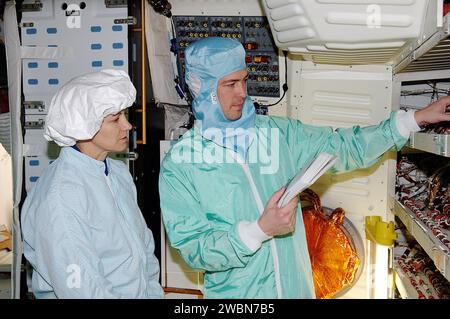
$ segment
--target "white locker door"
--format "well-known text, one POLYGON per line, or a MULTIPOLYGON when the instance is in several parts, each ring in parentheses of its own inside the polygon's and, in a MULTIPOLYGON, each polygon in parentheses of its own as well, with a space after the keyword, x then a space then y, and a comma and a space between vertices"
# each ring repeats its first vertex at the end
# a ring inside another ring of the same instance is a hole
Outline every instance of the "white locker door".
MULTIPOLYGON (((277 109, 277 113, 298 119, 307 124, 337 127, 350 127, 354 125, 364 126, 376 124, 389 117, 392 107, 392 68, 384 65, 362 66, 349 66, 317 65, 310 62, 301 61, 294 58, 289 60, 288 70, 289 80, 289 89, 288 108, 284 111, 277 109)), ((318 193, 321 198, 323 206, 332 208, 341 207, 345 210, 345 215, 354 225, 358 230, 363 242, 365 242, 365 233, 364 224, 365 216, 374 215, 381 216, 384 221, 389 218, 387 206, 389 194, 394 194, 395 152, 389 152, 376 164, 368 169, 333 176, 328 173, 317 181, 312 188, 318 193)), ((368 298, 369 287, 366 264, 364 271, 354 287, 345 294, 342 298, 368 298)), ((269 114, 274 115, 269 108, 269 114)))
POLYGON ((107 8, 104 1, 86 1, 72 4, 62 0, 41 0, 42 6, 41 10, 23 12, 21 21, 23 88, 23 93, 25 97, 25 126, 26 130, 24 144, 26 190, 30 191, 42 172, 48 164, 58 156, 59 149, 53 142, 49 143, 43 138, 43 125, 51 99, 58 88, 75 76, 108 68, 120 69, 128 72, 128 26, 125 22, 128 16, 127 7, 119 7, 107 8))

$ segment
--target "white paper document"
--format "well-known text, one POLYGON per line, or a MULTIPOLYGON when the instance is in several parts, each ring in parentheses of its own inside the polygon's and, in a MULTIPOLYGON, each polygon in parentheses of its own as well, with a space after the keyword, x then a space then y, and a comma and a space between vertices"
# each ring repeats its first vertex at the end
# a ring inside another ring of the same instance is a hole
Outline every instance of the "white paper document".
POLYGON ((285 191, 278 203, 278 207, 283 207, 291 200, 301 192, 312 184, 329 169, 334 165, 338 158, 336 156, 322 152, 292 178, 288 183, 285 191))

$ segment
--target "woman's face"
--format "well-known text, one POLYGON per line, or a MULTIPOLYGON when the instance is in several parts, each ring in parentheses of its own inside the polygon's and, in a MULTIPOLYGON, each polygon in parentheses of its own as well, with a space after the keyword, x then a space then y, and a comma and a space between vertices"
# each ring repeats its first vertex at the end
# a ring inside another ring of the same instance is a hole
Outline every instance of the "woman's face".
POLYGON ((94 137, 92 141, 97 147, 107 152, 120 152, 125 150, 128 145, 128 131, 131 130, 132 126, 128 121, 125 115, 125 111, 121 111, 120 113, 115 114, 106 116, 103 121, 100 129, 94 137))

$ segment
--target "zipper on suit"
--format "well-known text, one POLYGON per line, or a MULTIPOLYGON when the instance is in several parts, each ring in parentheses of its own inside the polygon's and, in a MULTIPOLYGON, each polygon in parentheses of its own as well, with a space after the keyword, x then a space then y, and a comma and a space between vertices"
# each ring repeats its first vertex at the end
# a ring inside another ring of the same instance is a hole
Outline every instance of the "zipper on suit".
MULTIPOLYGON (((129 223, 128 223, 127 219, 124 215, 124 213, 118 204, 115 198, 114 192, 112 188, 110 177, 109 175, 104 175, 105 180, 112 195, 114 199, 114 202, 118 210, 119 210, 123 220, 136 245, 136 247, 142 247, 143 246, 140 241, 135 235, 132 230, 129 223)), ((145 270, 141 270, 141 274, 143 278, 147 278, 146 273, 145 275, 145 270)), ((146 293, 148 290, 148 284, 147 280, 144 280, 145 287, 146 293)), ((145 253, 145 258, 143 261, 146 265, 147 263, 147 256, 145 253)), ((143 251, 146 252, 146 248, 144 244, 143 251)))
MULTIPOLYGON (((261 199, 248 166, 242 159, 239 154, 235 153, 228 149, 227 150, 230 154, 242 167, 247 178, 249 183, 261 216, 264 211, 264 206, 261 199)), ((282 299, 282 293, 280 275, 279 264, 279 260, 275 240, 273 237, 270 241, 272 255, 273 259, 275 275, 276 284, 278 299, 282 299)))

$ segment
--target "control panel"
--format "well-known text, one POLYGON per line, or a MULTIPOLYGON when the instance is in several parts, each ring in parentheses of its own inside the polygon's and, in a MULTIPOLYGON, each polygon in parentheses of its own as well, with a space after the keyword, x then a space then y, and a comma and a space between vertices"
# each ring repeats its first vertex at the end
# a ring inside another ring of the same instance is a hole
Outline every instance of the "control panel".
POLYGON ((203 38, 211 37, 211 36, 237 39, 242 43, 246 51, 246 62, 249 73, 249 77, 247 83, 247 91, 250 96, 260 96, 276 98, 280 96, 279 62, 278 53, 278 49, 275 45, 267 19, 268 18, 257 16, 173 16, 174 29, 176 42, 172 44, 172 49, 177 57, 177 64, 180 86, 184 92, 188 92, 184 79, 184 51, 191 43, 203 38))

